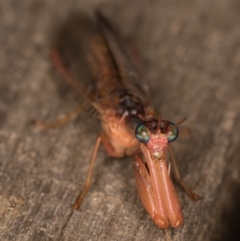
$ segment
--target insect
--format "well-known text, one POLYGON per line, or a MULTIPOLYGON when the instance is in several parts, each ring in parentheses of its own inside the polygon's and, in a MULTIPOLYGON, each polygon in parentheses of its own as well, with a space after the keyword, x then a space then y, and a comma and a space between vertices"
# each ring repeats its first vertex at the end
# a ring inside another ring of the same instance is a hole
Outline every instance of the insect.
POLYGON ((178 127, 185 119, 176 124, 166 120, 162 120, 154 110, 149 100, 149 96, 139 74, 139 70, 136 58, 132 55, 130 50, 123 45, 124 41, 119 33, 101 13, 97 12, 95 16, 95 21, 80 13, 71 15, 59 31, 51 53, 52 62, 63 76, 84 98, 80 106, 70 113, 63 119, 57 122, 46 124, 39 122, 35 124, 49 127, 53 127, 62 125, 80 110, 86 110, 101 121, 103 131, 98 137, 90 161, 90 165, 84 188, 74 204, 75 209, 79 208, 90 186, 94 164, 100 144, 104 146, 108 155, 112 157, 134 156, 134 171, 138 193, 145 208, 155 223, 164 230, 170 227, 179 228, 183 222, 183 217, 177 195, 170 176, 170 162, 176 178, 183 188, 192 199, 197 200, 199 196, 192 192, 184 182, 179 174, 170 143, 176 139, 179 132, 178 127), (168 149, 172 160, 166 161, 166 153, 168 149))

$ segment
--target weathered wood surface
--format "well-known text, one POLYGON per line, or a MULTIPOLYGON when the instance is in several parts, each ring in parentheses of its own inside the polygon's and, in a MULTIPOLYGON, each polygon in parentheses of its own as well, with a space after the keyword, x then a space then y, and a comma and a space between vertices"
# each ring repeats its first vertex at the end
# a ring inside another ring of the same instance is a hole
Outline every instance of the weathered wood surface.
POLYGON ((181 126, 182 134, 174 145, 181 172, 185 180, 203 197, 197 204, 192 201, 177 187, 185 218, 185 222, 182 228, 172 231, 172 240, 205 240, 234 240, 239 223, 238 208, 240 197, 239 159, 240 137, 239 131, 240 103, 240 2, 233 0, 223 0, 181 1, 175 0, 151 1, 147 0, 123 1, 71 0, 67 1, 51 0, 34 1, 26 0, 18 1, 10 0, 0 2, 0 163, 0 240, 35 240, 93 240, 165 240, 165 234, 153 223, 144 210, 136 192, 132 167, 132 158, 116 160, 107 157, 103 149, 99 153, 92 186, 80 210, 72 211, 71 206, 82 187, 88 166, 88 162, 95 140, 100 128, 97 122, 82 115, 62 128, 46 131, 39 131, 28 125, 29 121, 36 118, 46 120, 55 119, 76 106, 77 102, 74 93, 69 90, 52 68, 48 57, 49 45, 54 28, 73 10, 81 10, 91 14, 101 3, 106 14, 125 35, 130 37, 137 46, 144 59, 145 71, 145 80, 151 88, 154 102, 165 119, 178 121, 185 117, 189 119, 181 126), (226 237, 231 230, 234 235, 226 237))

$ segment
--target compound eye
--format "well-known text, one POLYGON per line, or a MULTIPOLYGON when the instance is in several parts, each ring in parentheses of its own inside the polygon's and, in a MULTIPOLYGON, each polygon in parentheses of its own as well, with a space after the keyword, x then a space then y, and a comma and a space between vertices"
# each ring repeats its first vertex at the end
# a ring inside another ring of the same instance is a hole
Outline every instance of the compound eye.
POLYGON ((170 126, 169 126, 171 130, 172 131, 169 131, 167 135, 168 141, 168 142, 172 142, 173 141, 178 137, 179 131, 177 127, 173 127, 175 126, 173 123, 169 122, 170 126), (174 129, 171 129, 172 128, 174 129))
POLYGON ((148 130, 148 129, 145 124, 140 124, 136 129, 135 133, 135 137, 137 138, 139 142, 144 143, 145 143, 145 144, 149 142, 150 138, 150 134, 148 130))

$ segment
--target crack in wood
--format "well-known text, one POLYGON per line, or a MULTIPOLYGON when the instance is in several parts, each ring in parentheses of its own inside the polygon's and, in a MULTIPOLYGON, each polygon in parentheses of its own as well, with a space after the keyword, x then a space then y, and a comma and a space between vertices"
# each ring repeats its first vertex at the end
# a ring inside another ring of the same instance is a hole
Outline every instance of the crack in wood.
POLYGON ((72 208, 71 211, 68 216, 59 234, 57 238, 57 240, 61 240, 59 239, 62 238, 64 231, 66 227, 69 222, 69 221, 71 218, 74 212, 74 211, 72 208))

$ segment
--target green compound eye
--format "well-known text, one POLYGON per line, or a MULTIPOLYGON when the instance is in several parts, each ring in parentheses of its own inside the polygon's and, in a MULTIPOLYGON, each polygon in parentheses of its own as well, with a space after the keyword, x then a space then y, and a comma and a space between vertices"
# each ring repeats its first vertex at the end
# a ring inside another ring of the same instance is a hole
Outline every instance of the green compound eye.
MULTIPOLYGON (((173 128, 168 134, 167 139, 168 137, 168 142, 172 142, 173 141, 178 137, 179 131, 177 127, 173 128)), ((174 127, 174 124, 170 122, 169 121, 170 127, 170 128, 174 127)))
POLYGON ((145 144, 149 142, 150 138, 150 135, 148 129, 145 125, 146 124, 140 124, 136 129, 135 133, 135 137, 137 138, 139 142, 144 143, 145 143, 145 144))

